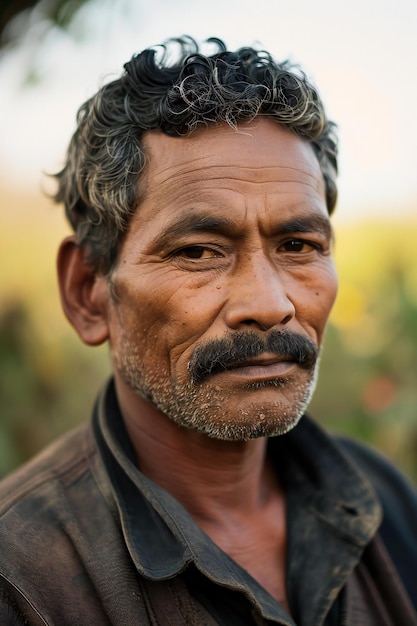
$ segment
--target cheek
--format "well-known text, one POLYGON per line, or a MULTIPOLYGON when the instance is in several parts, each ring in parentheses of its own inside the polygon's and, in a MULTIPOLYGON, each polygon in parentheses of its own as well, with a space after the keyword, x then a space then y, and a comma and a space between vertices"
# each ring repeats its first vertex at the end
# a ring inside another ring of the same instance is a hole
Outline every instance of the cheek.
POLYGON ((329 314, 337 297, 338 289, 338 276, 334 262, 332 264, 325 282, 326 290, 327 295, 329 304, 329 314))
POLYGON ((129 342, 138 349, 143 358, 157 358, 170 361, 174 366, 177 361, 187 363, 190 354, 195 345, 212 326, 222 306, 222 291, 215 286, 179 285, 177 281, 164 282, 163 287, 154 280, 152 285, 147 283, 133 288, 121 280, 117 286, 119 304, 114 305, 112 329, 110 340, 115 349, 119 341, 129 342))
POLYGON ((169 326, 165 331, 165 336, 169 342, 173 358, 188 361, 191 354, 197 343, 214 334, 222 332, 215 329, 220 320, 219 315, 224 303, 221 289, 207 287, 191 289, 171 299, 169 326))
POLYGON ((116 297, 109 314, 110 337, 110 343, 113 353, 122 350, 135 352, 140 358, 145 358, 152 345, 154 350, 158 350, 157 342, 162 336, 164 327, 168 327, 168 319, 164 308, 159 301, 151 296, 151 289, 146 291, 126 284, 126 281, 119 280, 115 285, 115 290, 116 297))
POLYGON ((299 289, 295 296, 296 315, 303 326, 307 325, 314 330, 320 342, 329 316, 337 295, 338 285, 337 274, 333 264, 329 264, 328 268, 321 272, 305 276, 305 280, 299 283, 299 289))
POLYGON ((318 306, 316 308, 316 317, 313 323, 315 327, 317 333, 318 341, 318 345, 321 345, 327 325, 332 308, 336 297, 336 288, 331 294, 327 291, 324 298, 323 294, 319 293, 316 297, 319 302, 318 306))
POLYGON ((314 297, 319 303, 323 309, 323 313, 327 313, 328 316, 337 297, 338 287, 338 280, 336 271, 334 267, 332 267, 318 280, 314 287, 314 297))

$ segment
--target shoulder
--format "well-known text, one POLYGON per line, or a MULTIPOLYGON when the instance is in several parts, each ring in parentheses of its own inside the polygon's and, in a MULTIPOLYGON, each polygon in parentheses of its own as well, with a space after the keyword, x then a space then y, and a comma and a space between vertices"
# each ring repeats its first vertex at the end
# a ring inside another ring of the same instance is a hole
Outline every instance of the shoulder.
MULTIPOLYGON (((410 480, 406 477, 389 461, 378 451, 355 440, 343 437, 336 437, 335 441, 342 449, 346 456, 350 458, 372 484, 383 503, 387 513, 401 510, 405 512, 407 520, 417 522, 417 490, 410 480)), ((417 523, 413 527, 417 529, 417 523)))
MULTIPOLYGON (((47 558, 41 551, 64 529, 70 515, 76 513, 77 502, 84 497, 83 492, 90 494, 93 490, 92 466, 96 451, 93 438, 89 428, 83 427, 61 438, 0 482, 0 549, 12 559, 27 552, 28 557, 39 558, 47 558), (35 556, 37 549, 40 553, 35 556)), ((4 558, 0 564, 0 572, 5 570, 8 559, 4 558)))
MULTIPOLYGON (((104 550, 99 541, 113 525, 113 519, 103 492, 98 454, 90 427, 83 427, 62 438, 0 483, 0 605, 0 623, 20 624, 18 617, 8 620, 11 615, 24 616, 29 624, 51 623, 45 616, 52 610, 56 616, 63 612, 74 617, 71 623, 83 623, 77 612, 86 606, 85 598, 89 597, 88 606, 90 611, 95 611, 98 606, 85 564, 97 548, 98 554, 104 550), (72 602, 72 598, 77 598, 77 603, 72 602)), ((99 616, 95 623, 101 623, 100 612, 97 608, 99 616)), ((59 620, 53 623, 67 623, 59 620)))
POLYGON ((32 497, 34 493, 42 490, 55 483, 69 484, 78 478, 80 473, 85 472, 88 462, 88 457, 95 453, 95 448, 87 427, 82 427, 60 438, 32 459, 0 481, 0 521, 6 513, 20 502, 32 497))
POLYGON ((417 604, 417 580, 415 574, 417 567, 417 490, 410 480, 377 451, 361 443, 347 438, 337 437, 335 440, 344 453, 360 470, 373 486, 380 500, 383 510, 383 518, 379 533, 413 601, 417 604))

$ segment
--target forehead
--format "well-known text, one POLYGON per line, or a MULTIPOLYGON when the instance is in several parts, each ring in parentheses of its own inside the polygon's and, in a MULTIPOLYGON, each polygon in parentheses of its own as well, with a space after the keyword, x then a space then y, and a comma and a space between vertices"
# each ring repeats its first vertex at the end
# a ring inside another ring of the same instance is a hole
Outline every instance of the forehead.
POLYGON ((294 133, 268 118, 259 117, 250 122, 241 122, 237 128, 233 128, 226 124, 213 124, 193 132, 190 136, 180 137, 169 136, 159 131, 150 131, 145 133, 143 142, 148 159, 148 165, 146 179, 149 186, 169 182, 172 178, 183 177, 190 173, 211 170, 213 177, 217 174, 221 176, 225 169, 240 180, 245 181, 249 175, 251 180, 262 182, 268 172, 276 180, 282 182, 291 182, 297 179, 297 173, 311 179, 310 183, 324 189, 324 182, 318 161, 311 144, 294 133))
POLYGON ((325 185, 318 161, 310 143, 267 118, 257 118, 249 123, 241 123, 236 129, 224 124, 217 124, 200 129, 185 137, 170 137, 158 131, 151 131, 145 134, 143 143, 147 156, 147 167, 142 180, 142 200, 132 222, 141 222, 141 230, 150 223, 172 221, 175 213, 203 209, 212 212, 234 212, 247 215, 249 209, 259 211, 260 206, 269 212, 282 213, 283 209, 290 211, 295 207, 301 207, 304 212, 315 206, 319 212, 327 214, 325 203, 325 185))

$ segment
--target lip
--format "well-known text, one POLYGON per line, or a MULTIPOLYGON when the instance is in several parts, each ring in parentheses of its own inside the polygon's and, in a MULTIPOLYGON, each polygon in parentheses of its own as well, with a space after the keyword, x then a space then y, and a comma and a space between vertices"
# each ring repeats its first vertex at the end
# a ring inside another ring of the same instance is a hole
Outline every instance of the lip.
POLYGON ((225 370, 214 375, 217 377, 226 377, 229 379, 251 382, 258 382, 287 377, 291 373, 298 367, 297 363, 285 356, 280 357, 276 355, 271 356, 263 355, 259 357, 248 359, 244 361, 230 364, 225 370))
POLYGON ((233 362, 227 367, 231 369, 243 367, 258 366, 267 366, 272 365, 283 362, 289 362, 292 360, 285 356, 279 356, 274 354, 269 356, 266 352, 260 356, 247 359, 242 361, 233 362))

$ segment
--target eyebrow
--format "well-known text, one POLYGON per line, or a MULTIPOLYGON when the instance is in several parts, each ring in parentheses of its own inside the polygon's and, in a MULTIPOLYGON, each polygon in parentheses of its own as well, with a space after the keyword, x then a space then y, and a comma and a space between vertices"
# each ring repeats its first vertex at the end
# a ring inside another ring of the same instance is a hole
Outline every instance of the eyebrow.
POLYGON ((191 210, 182 215, 172 224, 167 227, 164 232, 159 235, 158 242, 162 247, 181 236, 201 232, 222 234, 233 233, 235 229, 235 225, 232 220, 224 217, 218 217, 196 213, 191 210))
POLYGON ((323 215, 315 214, 306 216, 294 218, 280 224, 275 233, 282 235, 294 233, 299 233, 318 232, 323 234, 329 239, 333 239, 334 235, 333 229, 329 219, 323 215))
MULTIPOLYGON (((158 244, 163 247, 170 244, 174 240, 185 235, 201 232, 218 234, 228 236, 236 236, 236 223, 232 220, 226 217, 221 217, 196 213, 191 210, 183 214, 173 223, 168 226, 158 237, 158 244)), ((333 239, 333 230, 329 219, 323 215, 315 214, 292 218, 279 224, 273 231, 273 235, 280 236, 295 233, 319 232, 329 239, 333 239)))

